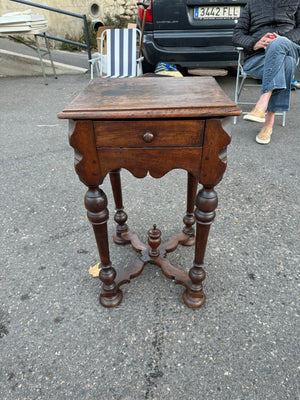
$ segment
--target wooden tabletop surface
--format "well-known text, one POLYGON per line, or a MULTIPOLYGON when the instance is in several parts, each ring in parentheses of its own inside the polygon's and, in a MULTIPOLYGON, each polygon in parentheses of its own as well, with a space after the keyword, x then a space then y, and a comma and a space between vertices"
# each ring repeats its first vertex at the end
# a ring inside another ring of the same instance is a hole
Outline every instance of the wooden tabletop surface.
POLYGON ((146 118, 209 117, 219 117, 240 115, 241 111, 236 105, 224 92, 217 83, 215 79, 211 77, 137 77, 135 78, 97 78, 91 81, 87 86, 57 117, 64 119, 99 119, 146 118))

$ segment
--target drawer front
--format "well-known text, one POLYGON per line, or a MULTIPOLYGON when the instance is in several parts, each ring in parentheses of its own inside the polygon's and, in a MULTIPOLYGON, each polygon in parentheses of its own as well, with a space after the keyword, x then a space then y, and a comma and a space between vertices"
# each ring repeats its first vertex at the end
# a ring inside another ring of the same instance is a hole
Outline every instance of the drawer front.
POLYGON ((152 120, 148 120, 134 120, 94 121, 94 127, 96 147, 122 147, 131 148, 154 147, 202 147, 203 142, 204 120, 152 120))

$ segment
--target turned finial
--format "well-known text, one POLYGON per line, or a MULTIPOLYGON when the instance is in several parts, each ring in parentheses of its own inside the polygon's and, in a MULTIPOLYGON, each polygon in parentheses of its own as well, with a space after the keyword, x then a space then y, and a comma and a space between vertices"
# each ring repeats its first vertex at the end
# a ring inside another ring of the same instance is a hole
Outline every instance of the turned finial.
POLYGON ((148 232, 148 243, 150 247, 149 251, 149 255, 152 257, 156 257, 159 256, 160 252, 159 252, 158 248, 161 243, 161 231, 158 229, 157 228, 155 223, 152 230, 151 228, 148 232))

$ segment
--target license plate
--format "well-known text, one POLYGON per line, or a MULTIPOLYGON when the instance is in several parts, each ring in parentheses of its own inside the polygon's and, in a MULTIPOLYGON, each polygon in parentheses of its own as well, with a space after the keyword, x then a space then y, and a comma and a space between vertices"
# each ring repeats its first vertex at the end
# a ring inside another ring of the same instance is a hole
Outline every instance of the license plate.
POLYGON ((194 18, 197 19, 236 19, 240 17, 240 15, 241 7, 237 6, 204 6, 200 7, 195 7, 194 10, 194 18))

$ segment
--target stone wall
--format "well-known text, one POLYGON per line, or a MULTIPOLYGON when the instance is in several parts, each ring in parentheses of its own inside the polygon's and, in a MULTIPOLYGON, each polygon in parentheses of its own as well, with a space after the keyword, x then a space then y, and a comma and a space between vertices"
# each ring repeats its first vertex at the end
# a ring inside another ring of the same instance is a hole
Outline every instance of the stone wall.
MULTIPOLYGON (((108 15, 113 16, 118 15, 130 18, 137 14, 137 8, 136 4, 137 0, 50 0, 52 1, 44 0, 31 0, 31 2, 79 14, 86 14, 87 17, 94 22, 103 23, 107 14, 108 15)), ((31 9, 34 14, 43 14, 47 19, 49 23, 49 30, 47 34, 58 37, 65 38, 66 34, 75 39, 79 38, 83 31, 83 21, 80 19, 61 14, 35 7, 29 6, 19 3, 7 0, 0 0, 0 15, 11 12, 22 11, 29 9, 31 9)))

